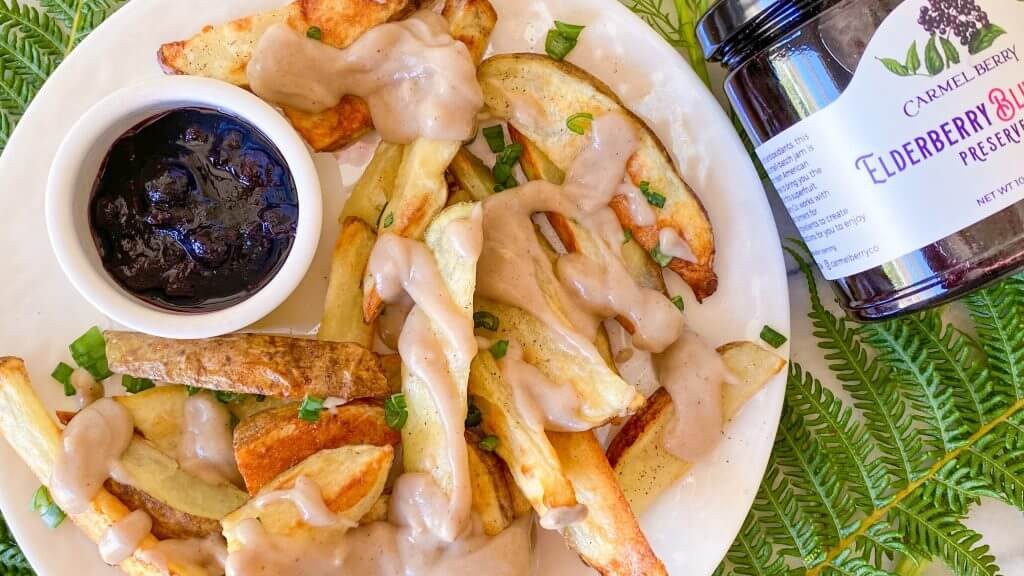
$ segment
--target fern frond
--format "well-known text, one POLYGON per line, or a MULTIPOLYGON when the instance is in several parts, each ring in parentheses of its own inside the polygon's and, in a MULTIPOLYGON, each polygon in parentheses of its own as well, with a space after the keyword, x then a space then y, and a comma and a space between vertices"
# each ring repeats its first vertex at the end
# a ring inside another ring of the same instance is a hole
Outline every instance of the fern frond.
POLYGON ((726 556, 733 569, 731 573, 741 576, 787 576, 788 568, 780 558, 773 554, 772 546, 761 529, 756 522, 750 522, 750 516, 726 556))
POLYGON ((1024 399, 1024 337, 1022 317, 1024 313, 1024 295, 1010 280, 999 283, 974 293, 963 300, 974 322, 983 349, 987 355, 989 368, 995 381, 997 390, 1016 400, 1024 399))
POLYGON ((933 557, 941 558, 949 567, 962 576, 994 576, 1000 572, 987 545, 979 545, 981 538, 980 534, 966 527, 956 515, 947 510, 935 506, 927 500, 911 498, 896 505, 894 512, 902 532, 906 534, 909 544, 933 557))
POLYGON ((35 89, 22 78, 10 70, 6 69, 2 61, 0 61, 0 109, 11 118, 21 117, 35 93, 35 89))
POLYGON ((930 439, 929 443, 936 452, 948 452, 961 446, 970 433, 954 403, 952 389, 940 380, 937 367, 928 355, 917 334, 911 328, 911 322, 897 320, 864 325, 859 332, 865 341, 875 349, 878 361, 888 365, 902 392, 924 416, 924 425, 919 432, 930 439))
POLYGON ((810 374, 805 372, 799 364, 791 363, 787 384, 786 403, 800 417, 836 463, 859 505, 865 508, 882 506, 889 488, 889 478, 882 463, 871 456, 873 447, 870 436, 860 423, 854 419, 852 409, 847 407, 829 390, 810 374))
POLYGON ((811 309, 809 315, 819 347, 826 352, 825 358, 831 371, 854 400, 854 407, 860 412, 880 454, 880 458, 890 474, 904 483, 912 482, 921 476, 928 467, 927 456, 920 438, 913 429, 913 422, 905 400, 899 395, 896 385, 885 367, 870 357, 846 319, 839 318, 824 306, 818 293, 813 273, 804 254, 788 246, 784 249, 795 259, 806 278, 811 297, 811 309))
POLYGON ((962 515, 967 513, 968 509, 979 502, 982 496, 995 497, 1000 496, 992 487, 988 480, 976 476, 957 459, 949 462, 928 482, 923 485, 919 497, 930 502, 935 506, 946 508, 954 513, 962 515))
POLYGON ((837 557, 832 564, 823 574, 838 576, 895 576, 894 573, 877 568, 862 559, 847 553, 839 557, 837 557))
POLYGON ((800 558, 805 566, 813 566, 824 561, 824 551, 820 540, 816 534, 816 527, 799 506, 789 480, 780 474, 774 461, 770 461, 767 472, 753 506, 754 512, 761 513, 756 520, 772 539, 774 544, 780 547, 778 553, 784 556, 800 558))
POLYGON ((30 39, 16 33, 18 29, 13 23, 4 23, 0 28, 0 61, 6 70, 10 70, 17 74, 37 90, 55 69, 59 60, 46 54, 30 39))
POLYGON ((28 4, 22 4, 15 0, 0 0, 0 22, 12 23, 20 33, 33 42, 36 47, 45 54, 58 59, 62 57, 68 40, 67 35, 58 22, 46 13, 28 4))
POLYGON ((7 527, 6 523, 2 517, 0 517, 0 571, 9 571, 9 573, 20 576, 23 574, 27 575, 33 573, 29 564, 7 527))
POLYGON ((1009 447, 1000 439, 1001 435, 998 428, 993 434, 984 438, 966 451, 962 464, 966 464, 967 470, 976 480, 984 479, 994 490, 987 495, 1004 501, 1008 504, 1024 511, 1024 446, 1020 445, 1009 447))
POLYGON ((70 30, 75 30, 74 38, 68 46, 78 42, 119 8, 125 4, 128 0, 39 0, 40 5, 54 18, 58 19, 70 30), (80 10, 75 10, 80 6, 80 10))
POLYGON ((860 552, 858 557, 865 560, 871 560, 877 566, 882 565, 884 559, 891 559, 897 554, 909 554, 909 550, 903 542, 901 533, 884 520, 880 520, 866 530, 852 548, 860 552))
POLYGON ((784 407, 775 447, 775 457, 797 490, 795 500, 805 514, 823 528, 821 539, 825 544, 833 544, 844 538, 856 527, 854 523, 854 506, 849 494, 842 489, 839 473, 819 443, 811 434, 800 417, 788 407, 784 407))

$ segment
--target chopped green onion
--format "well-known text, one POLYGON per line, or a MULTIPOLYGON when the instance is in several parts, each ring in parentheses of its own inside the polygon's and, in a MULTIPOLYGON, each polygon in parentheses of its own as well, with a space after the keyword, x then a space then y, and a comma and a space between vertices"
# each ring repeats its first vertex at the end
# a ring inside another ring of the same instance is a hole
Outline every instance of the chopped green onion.
POLYGON ((299 409, 299 418, 306 421, 315 422, 319 420, 321 411, 323 410, 324 399, 314 396, 306 395, 299 409))
POLYGON ((480 425, 482 421, 482 414, 478 407, 471 401, 468 406, 467 415, 465 421, 465 427, 470 428, 475 427, 480 425))
POLYGON ((384 217, 380 227, 383 228, 387 228, 393 225, 394 221, 394 212, 390 212, 384 217))
POLYGON ((500 184, 495 184, 493 188, 494 192, 498 193, 503 191, 506 189, 504 185, 500 184))
POLYGON ((221 391, 219 390, 214 392, 215 398, 220 402, 224 404, 229 404, 243 399, 246 395, 242 393, 239 393, 227 391, 221 391))
POLYGON ((658 245, 656 245, 651 249, 650 254, 655 261, 662 267, 666 267, 670 262, 672 260, 672 256, 663 253, 658 245))
POLYGON ((478 311, 473 313, 474 328, 482 328, 491 331, 497 331, 499 326, 499 321, 497 317, 491 313, 486 311, 478 311))
POLYGON ((504 132, 502 126, 499 124, 489 127, 483 128, 482 132, 491 151, 496 154, 501 152, 505 147, 504 132))
POLYGON ((71 382, 71 377, 73 373, 74 369, 70 366, 63 362, 60 362, 53 371, 51 375, 54 379, 63 385, 64 394, 69 397, 75 395, 76 391, 71 382))
POLYGON ((53 500, 46 486, 41 485, 34 494, 31 503, 31 509, 39 514, 44 523, 51 528, 56 528, 65 520, 65 514, 56 504, 53 500))
POLYGON ((768 325, 765 325, 760 332, 760 338, 769 345, 774 348, 778 348, 784 344, 787 340, 787 337, 786 337, 768 325))
POLYGON ((678 310, 683 311, 685 306, 684 300, 681 295, 676 295, 671 298, 671 302, 676 306, 678 310))
POLYGON ((647 200, 649 204, 659 208, 663 208, 665 204, 665 197, 657 192, 650 189, 650 184, 646 181, 641 181, 639 187, 640 190, 647 200))
POLYGON ((488 435, 479 441, 478 445, 480 449, 490 452, 492 452, 498 447, 499 441, 498 437, 493 435, 488 435))
POLYGON ((566 122, 567 128, 572 132, 576 134, 583 135, 585 132, 586 127, 594 118, 592 114, 588 113, 576 113, 569 117, 566 122))
POLYGON ((492 344, 489 350, 494 359, 498 360, 502 358, 506 355, 508 348, 509 344, 508 340, 498 340, 492 344))
POLYGON ((545 43, 546 54, 555 60, 561 61, 575 48, 579 35, 583 31, 584 26, 570 24, 558 21, 555 21, 555 27, 548 31, 545 43))
POLYGON ((498 155, 496 159, 496 163, 504 164, 510 166, 514 165, 520 158, 523 151, 523 146, 518 143, 514 143, 504 147, 504 148, 498 155))
POLYGON ((632 240, 633 236, 631 229, 625 229, 624 232, 624 237, 623 244, 625 244, 632 240))
POLYGON ((135 394, 154 387, 155 385, 151 379, 145 378, 136 378, 126 374, 122 376, 122 385, 128 393, 135 394))
POLYGON ((397 430, 401 429, 405 424, 408 418, 407 404, 404 393, 396 393, 387 398, 384 405, 386 425, 391 428, 397 430))
POLYGON ((505 183, 512 175, 512 168, 510 165, 503 163, 495 163, 493 170, 493 175, 496 182, 505 183))
POLYGON ((193 396, 201 390, 203 390, 199 387, 190 385, 186 385, 185 387, 188 396, 193 396))
POLYGON ((113 374, 109 369, 105 352, 105 342, 102 332, 94 326, 73 342, 69 347, 73 359, 80 367, 87 370, 98 382, 107 378, 113 374))
POLYGON ((556 20, 554 23, 555 24, 555 28, 559 33, 568 38, 576 41, 583 30, 584 30, 585 26, 571 24, 556 20))
POLYGON ((318 41, 322 39, 322 31, 319 27, 315 26, 310 26, 305 33, 307 37, 318 41))

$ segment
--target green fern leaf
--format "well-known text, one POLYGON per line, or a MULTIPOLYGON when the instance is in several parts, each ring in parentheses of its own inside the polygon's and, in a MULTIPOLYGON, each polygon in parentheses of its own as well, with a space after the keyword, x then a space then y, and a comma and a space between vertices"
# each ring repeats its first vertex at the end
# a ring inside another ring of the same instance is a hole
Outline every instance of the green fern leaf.
POLYGON ((10 117, 20 117, 35 94, 35 89, 21 77, 5 67, 0 59, 0 109, 10 117))
POLYGON ((0 63, 8 70, 12 71, 21 77, 36 90, 38 89, 54 70, 58 61, 53 57, 46 54, 30 39, 16 33, 18 29, 13 23, 4 23, 0 28, 0 63))
POLYGON ((929 439, 933 449, 938 453, 954 450, 963 444, 970 433, 954 403, 952 388, 941 381, 937 367, 927 353, 915 331, 911 328, 913 321, 889 321, 864 325, 859 332, 863 339, 877 351, 877 360, 889 366, 899 385, 900 390, 925 417, 923 427, 918 431, 929 439))
POLYGON ((919 436, 913 429, 914 425, 906 403, 898 393, 896 385, 885 367, 870 357, 846 319, 840 319, 824 306, 817 291, 814 276, 806 258, 807 254, 786 246, 786 251, 795 259, 807 280, 811 296, 811 308, 809 315, 819 347, 823 350, 830 369, 854 401, 854 407, 860 412, 880 454, 880 459, 893 477, 905 483, 913 482, 927 470, 927 457, 919 436))
POLYGON ((936 507, 926 499, 912 499, 899 503, 895 508, 895 514, 903 532, 907 535, 908 543, 916 549, 924 552, 931 556, 940 558, 958 574, 965 576, 994 576, 1000 572, 987 546, 978 544, 981 538, 980 534, 964 526, 958 517, 947 510, 936 507))
POLYGON ((798 505, 789 480, 781 475, 774 462, 770 460, 769 467, 753 506, 753 511, 763 514, 756 519, 780 549, 778 554, 799 558, 807 568, 821 563, 824 559, 824 550, 815 530, 815 526, 798 505))
POLYGON ((963 300, 974 322, 982 348, 987 355, 989 368, 997 385, 998 391, 1017 400, 1024 400, 1024 340, 1021 336, 1021 331, 1024 326, 1022 319, 1024 312, 1024 296, 1016 286, 1017 280, 1011 279, 974 293, 963 300))
POLYGON ((970 474, 980 482, 982 478, 995 489, 985 495, 1002 500, 1008 504, 1024 510, 1024 445, 1019 445, 1008 448, 1005 443, 1000 441, 1000 431, 997 427, 994 433, 984 438, 968 449, 962 459, 969 468, 970 474))
POLYGON ((771 545, 757 523, 747 521, 726 556, 734 570, 729 573, 741 576, 784 576, 788 575, 788 569, 784 562, 774 554, 771 545))
POLYGON ((40 5, 54 18, 59 19, 67 29, 76 31, 74 40, 75 44, 94 29, 115 11, 125 4, 127 0, 39 0, 40 5))
POLYGON ((896 576, 891 572, 880 569, 863 560, 848 553, 836 558, 824 573, 825 574, 837 576, 896 576))
POLYGON ((978 503, 983 496, 998 498, 1000 494, 994 490, 987 479, 979 478, 975 475, 958 460, 952 460, 945 465, 931 480, 923 485, 921 489, 920 498, 930 501, 934 506, 948 508, 951 512, 961 515, 966 514, 970 507, 978 503))
POLYGON ((24 36, 34 43, 37 49, 49 56, 59 59, 63 56, 68 40, 67 34, 57 21, 44 12, 26 4, 21 4, 16 0, 0 0, 0 23, 13 25, 24 36))

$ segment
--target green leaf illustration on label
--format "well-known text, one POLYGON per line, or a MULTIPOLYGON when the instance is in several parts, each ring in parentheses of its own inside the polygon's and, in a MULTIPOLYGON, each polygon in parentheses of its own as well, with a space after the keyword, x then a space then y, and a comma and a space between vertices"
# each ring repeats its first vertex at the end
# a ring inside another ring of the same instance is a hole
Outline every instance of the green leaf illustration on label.
POLYGON ((920 68, 921 63, 917 47, 916 41, 914 41, 908 50, 905 62, 906 69, 911 73, 916 73, 920 68))
POLYGON ((979 29, 971 38, 968 49, 971 55, 977 54, 991 47, 998 37, 1006 33, 1004 29, 994 24, 987 24, 979 29))
POLYGON ((939 51, 935 36, 933 35, 929 40, 926 46, 925 53, 925 65, 929 75, 933 76, 942 72, 945 68, 945 63, 942 55, 939 51))
POLYGON ((952 66, 960 63, 960 57, 959 52, 954 44, 948 39, 944 37, 940 37, 940 42, 948 64, 952 66))
POLYGON ((899 76, 908 76, 910 73, 905 65, 892 58, 881 58, 880 61, 890 72, 899 76))

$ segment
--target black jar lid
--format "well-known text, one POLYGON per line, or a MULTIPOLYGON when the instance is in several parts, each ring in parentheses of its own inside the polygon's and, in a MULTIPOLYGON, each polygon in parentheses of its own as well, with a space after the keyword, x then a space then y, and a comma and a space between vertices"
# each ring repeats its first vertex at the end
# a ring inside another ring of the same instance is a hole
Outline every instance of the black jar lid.
POLYGON ((697 39, 708 61, 721 61, 732 67, 735 61, 751 51, 762 47, 820 12, 824 5, 835 3, 829 0, 718 0, 705 14, 698 23, 696 30, 697 39))

